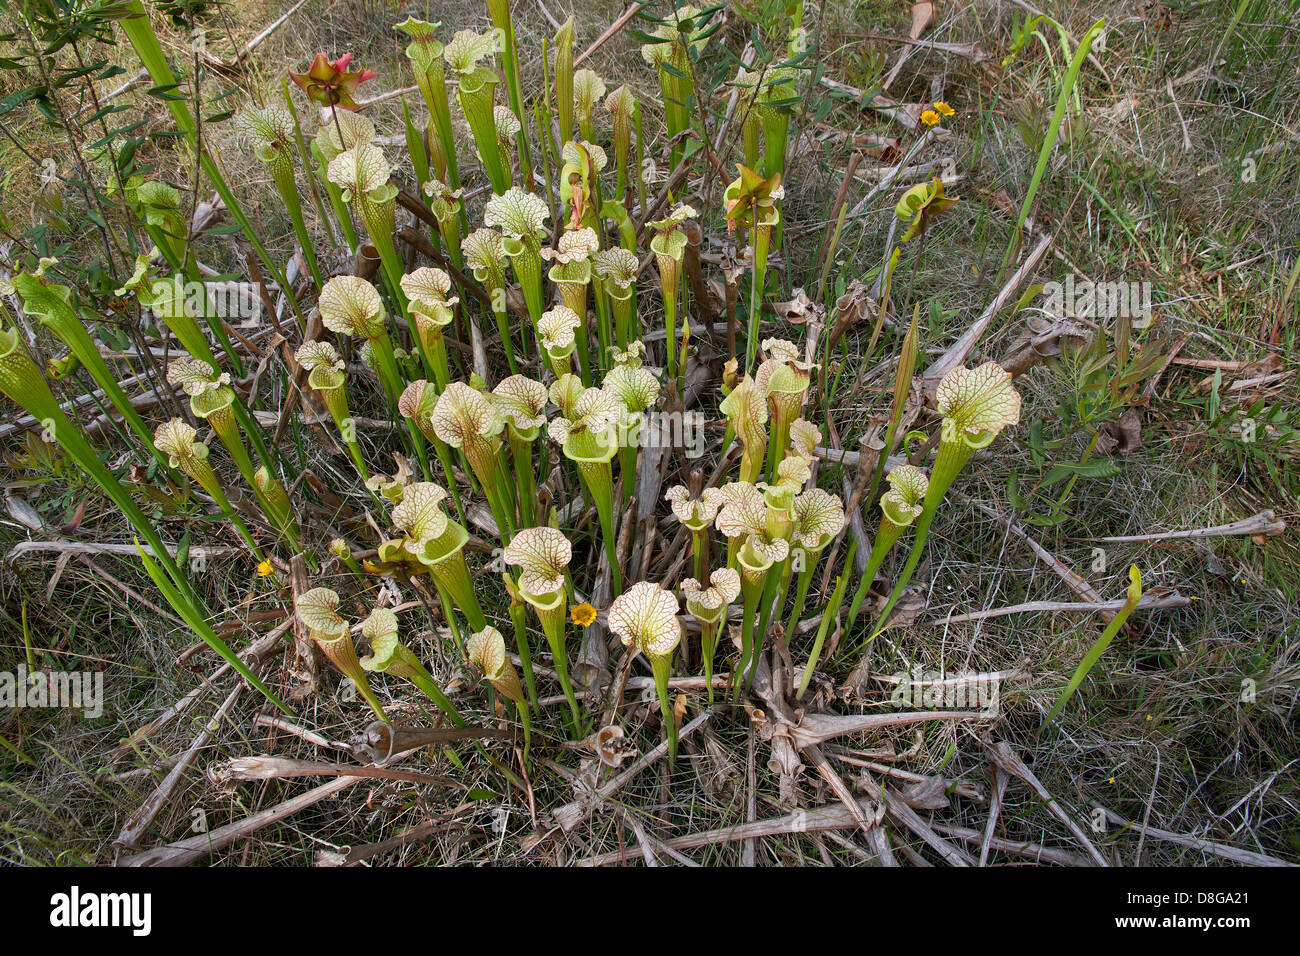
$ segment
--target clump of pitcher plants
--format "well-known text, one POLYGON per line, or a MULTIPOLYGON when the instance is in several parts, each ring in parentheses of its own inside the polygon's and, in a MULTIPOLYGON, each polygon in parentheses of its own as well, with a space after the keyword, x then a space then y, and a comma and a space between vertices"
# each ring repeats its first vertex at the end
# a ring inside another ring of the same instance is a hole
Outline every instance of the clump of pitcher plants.
MULTIPOLYGON (((1000 365, 952 369, 937 386, 940 426, 936 460, 887 468, 916 356, 908 357, 879 469, 861 508, 846 509, 839 467, 822 446, 827 351, 761 333, 772 290, 791 278, 767 265, 781 245, 783 182, 801 75, 789 67, 737 74, 739 155, 712 156, 706 177, 734 166, 739 175, 711 199, 695 197, 688 176, 664 188, 645 172, 666 155, 669 172, 702 159, 694 67, 723 21, 716 8, 679 7, 650 33, 640 53, 662 98, 637 99, 630 81, 611 90, 591 68, 575 68, 573 20, 548 45, 546 88, 525 101, 509 3, 488 0, 493 30, 452 30, 412 17, 397 25, 409 68, 402 129, 377 129, 358 88, 376 76, 345 55, 318 54, 282 91, 238 112, 238 129, 283 206, 306 268, 296 287, 270 257, 261 259, 284 303, 275 339, 255 344, 257 363, 246 367, 212 302, 184 294, 198 270, 178 189, 141 181, 133 194, 146 248, 111 284, 153 318, 170 362, 159 385, 175 391, 152 424, 126 393, 95 340, 88 308, 55 279, 56 258, 0 283, 0 304, 13 296, 67 352, 40 362, 0 305, 0 392, 32 415, 134 525, 145 566, 188 625, 280 707, 280 700, 207 625, 210 611, 157 528, 52 390, 42 368, 63 383, 87 375, 117 432, 135 443, 136 478, 248 552, 265 577, 305 560, 311 587, 294 577, 295 622, 380 720, 398 719, 414 687, 444 721, 471 723, 467 688, 511 702, 499 714, 549 746, 558 722, 542 723, 548 703, 566 712, 569 739, 584 739, 600 698, 574 663, 579 647, 616 635, 628 663, 653 675, 670 763, 676 761, 681 710, 715 705, 714 672, 728 702, 742 701, 775 639, 804 660, 803 693, 831 627, 850 632, 895 547, 910 535, 910 550, 870 633, 879 633, 915 570, 945 495, 973 456, 1019 420, 1020 398, 1000 365), (712 262, 698 253, 701 232, 735 239, 730 349, 697 334, 712 262), (709 420, 701 453, 653 444, 696 404, 709 420), (858 539, 840 548, 854 510, 872 527, 869 558, 840 624, 858 539), (342 467, 309 467, 303 422, 338 439, 342 467), (685 661, 698 661, 705 683, 673 697, 685 661), (814 647, 802 637, 808 603, 823 616, 814 647), (283 407, 267 408, 259 385, 274 378, 283 407), (448 660, 483 680, 450 680, 448 660), (739 274, 749 270, 748 302, 738 303, 739 274), (341 609, 371 609, 354 626, 341 609)), ((932 185, 908 192, 896 213, 912 239, 956 200, 932 185)), ((151 28, 133 17, 126 33, 160 89, 176 85, 151 28)), ((267 253, 225 182, 221 199, 260 257, 267 253)), ((803 43, 802 3, 788 10, 791 50, 803 43)), ((198 143, 185 103, 168 105, 182 132, 198 143)), ((202 149, 207 176, 221 177, 202 149)))

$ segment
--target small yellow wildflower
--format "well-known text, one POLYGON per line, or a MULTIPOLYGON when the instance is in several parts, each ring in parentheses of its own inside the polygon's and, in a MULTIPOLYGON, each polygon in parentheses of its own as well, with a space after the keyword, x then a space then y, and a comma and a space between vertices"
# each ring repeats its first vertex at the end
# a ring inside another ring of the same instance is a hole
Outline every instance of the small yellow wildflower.
POLYGON ((265 577, 271 575, 273 572, 273 566, 269 559, 265 559, 257 565, 257 574, 261 577, 265 577))
POLYGON ((955 111, 950 105, 943 101, 937 101, 933 103, 933 108, 942 115, 948 117, 955 115, 955 111))
POLYGON ((593 606, 587 603, 582 603, 575 606, 571 609, 571 617, 574 624, 583 627, 587 627, 595 621, 597 616, 597 611, 593 606))
POLYGON ((940 114, 931 109, 926 109, 921 114, 921 121, 927 126, 933 126, 939 123, 941 120, 940 114))

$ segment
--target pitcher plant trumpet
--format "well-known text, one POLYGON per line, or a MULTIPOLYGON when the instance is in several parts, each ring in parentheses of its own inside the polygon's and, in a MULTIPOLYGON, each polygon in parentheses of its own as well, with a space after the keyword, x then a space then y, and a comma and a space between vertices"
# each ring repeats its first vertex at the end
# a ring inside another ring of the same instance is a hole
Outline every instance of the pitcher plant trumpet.
POLYGON ((375 607, 361 625, 360 632, 369 648, 369 653, 358 660, 365 672, 390 674, 411 682, 458 726, 465 726, 465 722, 452 703, 438 686, 431 674, 415 654, 400 641, 397 615, 389 608, 375 607))
POLYGON ((546 422, 545 410, 549 400, 549 392, 545 384, 521 375, 512 375, 498 384, 490 396, 504 422, 518 489, 519 514, 521 526, 532 526, 535 522, 537 502, 536 478, 533 469, 533 446, 546 422))
POLYGON ((477 281, 481 283, 487 293, 511 375, 519 373, 512 342, 507 302, 505 265, 506 257, 503 237, 500 231, 484 227, 476 230, 465 238, 462 247, 466 263, 477 281))
POLYGON ((681 203, 666 218, 646 224, 657 232, 650 244, 660 276, 665 313, 668 377, 676 383, 679 397, 683 394, 686 350, 689 340, 689 321, 684 325, 680 354, 677 347, 677 314, 681 267, 688 239, 682 227, 685 222, 696 217, 697 213, 693 207, 681 203))
POLYGON ((213 500, 235 527, 240 536, 260 562, 262 554, 243 519, 233 507, 220 481, 207 460, 209 451, 206 445, 197 441, 195 429, 180 418, 174 418, 156 428, 153 444, 159 451, 168 456, 171 467, 178 469, 201 487, 213 500))
POLYGON ((494 193, 501 196, 509 186, 498 144, 494 115, 494 101, 495 88, 500 79, 494 69, 479 62, 486 58, 490 59, 497 50, 497 38, 492 32, 479 34, 471 30, 462 30, 455 33, 443 52, 445 62, 457 78, 459 103, 473 136, 494 193))
POLYGON ((362 455, 356 432, 356 423, 351 414, 348 401, 343 360, 331 343, 308 340, 299 347, 295 356, 300 365, 309 372, 308 384, 312 391, 320 396, 336 425, 363 482, 368 481, 370 476, 362 455))
POLYGON ((502 233, 504 250, 522 290, 535 332, 544 308, 542 273, 541 241, 545 236, 544 224, 549 217, 548 205, 541 197, 513 186, 503 194, 489 199, 484 208, 485 226, 499 228, 502 233))
POLYGON ((618 635, 625 647, 644 654, 651 662, 668 744, 669 768, 675 766, 678 741, 677 728, 668 685, 671 674, 673 653, 681 639, 681 625, 677 617, 679 600, 659 584, 643 581, 632 585, 627 592, 614 599, 607 614, 609 629, 618 635))
MULTIPOLYGON (((448 517, 442 507, 448 492, 433 482, 415 482, 405 488, 401 501, 392 510, 390 518, 400 537, 381 542, 377 550, 378 563, 367 568, 375 573, 413 575, 429 573, 451 599, 451 603, 465 616, 472 630, 481 630, 487 623, 476 596, 463 551, 469 536, 465 528, 448 517)), ((446 617, 451 621, 450 606, 446 617)))
POLYGON ((504 639, 497 628, 490 626, 472 635, 466 645, 466 658, 482 671, 484 677, 498 693, 512 701, 515 705, 523 728, 525 744, 524 750, 527 755, 530 745, 529 707, 519 677, 506 653, 504 639))
POLYGON ((944 495, 976 450, 989 446, 1004 428, 1018 423, 1021 409, 1021 397, 1011 384, 1012 375, 996 363, 988 362, 972 370, 959 366, 944 375, 936 390, 936 405, 943 416, 939 448, 922 504, 922 513, 915 519, 916 532, 908 559, 885 606, 873 627, 873 637, 880 632, 919 563, 933 518, 944 495))
POLYGON ((900 464, 884 476, 889 488, 881 498, 880 505, 882 515, 868 562, 851 602, 846 623, 846 632, 851 630, 867 593, 885 559, 901 535, 924 511, 922 504, 927 495, 929 479, 921 469, 909 464, 900 464))
POLYGON ((612 578, 612 593, 616 595, 622 592, 622 577, 616 552, 615 525, 613 511, 613 480, 610 462, 620 449, 616 427, 623 415, 623 407, 615 395, 596 387, 583 390, 572 407, 572 418, 563 416, 553 418, 548 425, 548 433, 551 439, 562 446, 563 454, 577 465, 584 486, 598 513, 605 550, 612 578))
POLYGON ((713 571, 709 578, 709 587, 704 587, 698 579, 685 579, 681 585, 681 592, 688 611, 700 623, 702 656, 709 703, 714 704, 713 665, 721 629, 725 627, 728 610, 741 593, 741 577, 735 569, 723 567, 713 571))
POLYGON ((318 587, 299 594, 294 606, 297 618, 308 631, 308 636, 337 670, 349 679, 380 720, 387 721, 383 708, 370 686, 366 674, 358 658, 347 621, 338 612, 340 596, 330 588, 318 587))
POLYGON ((557 678, 570 708, 574 732, 582 725, 582 715, 570 682, 565 644, 567 600, 566 583, 567 568, 572 556, 572 545, 559 529, 544 526, 524 529, 517 533, 503 551, 504 563, 521 568, 515 584, 521 596, 533 609, 541 625, 551 651, 557 678))

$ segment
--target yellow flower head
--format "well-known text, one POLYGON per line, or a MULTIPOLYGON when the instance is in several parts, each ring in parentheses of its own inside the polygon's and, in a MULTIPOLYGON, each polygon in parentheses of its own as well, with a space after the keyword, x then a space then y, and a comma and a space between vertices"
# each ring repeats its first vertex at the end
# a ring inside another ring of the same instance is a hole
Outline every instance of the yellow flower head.
POLYGON ((943 101, 937 101, 933 103, 933 109, 944 116, 949 117, 955 115, 955 111, 950 105, 943 101))
POLYGON ((571 617, 574 624, 581 627, 586 627, 592 624, 596 620, 597 612, 593 606, 587 603, 582 603, 575 606, 571 609, 571 617))
POLYGON ((261 577, 265 577, 271 575, 273 572, 273 567, 271 562, 269 559, 265 559, 257 565, 257 574, 261 577))
POLYGON ((938 124, 941 120, 939 113, 932 109, 926 109, 921 113, 920 120, 927 126, 933 126, 938 124))

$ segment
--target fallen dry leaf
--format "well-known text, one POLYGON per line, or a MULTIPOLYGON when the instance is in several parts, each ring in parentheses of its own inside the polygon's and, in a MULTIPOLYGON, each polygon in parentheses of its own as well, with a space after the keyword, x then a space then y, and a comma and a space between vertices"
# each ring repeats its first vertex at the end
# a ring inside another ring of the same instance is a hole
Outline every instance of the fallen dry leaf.
POLYGON ((930 27, 937 17, 938 9, 938 3, 931 0, 924 0, 912 4, 912 21, 908 36, 914 40, 918 39, 926 29, 930 27))

